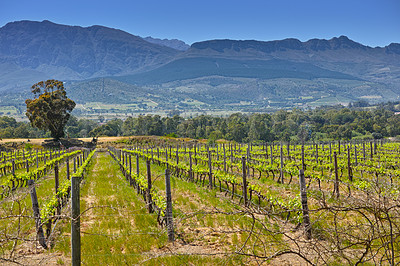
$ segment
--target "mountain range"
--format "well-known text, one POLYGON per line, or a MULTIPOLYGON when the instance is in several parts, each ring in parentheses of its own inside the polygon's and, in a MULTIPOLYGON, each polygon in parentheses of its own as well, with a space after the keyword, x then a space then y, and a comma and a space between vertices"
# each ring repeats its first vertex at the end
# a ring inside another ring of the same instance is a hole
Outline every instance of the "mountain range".
POLYGON ((158 66, 170 61, 180 52, 169 47, 150 43, 141 38, 122 31, 101 26, 84 27, 60 25, 47 21, 38 22, 26 21, 20 21, 7 24, 0 29, 0 68, 3 74, 0 78, 0 89, 12 88, 12 86, 30 84, 34 81, 52 77, 62 80, 81 80, 96 77, 129 74, 158 66), (19 81, 15 82, 8 81, 3 78, 19 81))
POLYGON ((181 103, 190 99, 206 104, 232 104, 244 101, 252 102, 259 106, 276 102, 290 102, 294 104, 310 97, 319 104, 325 103, 324 99, 337 98, 348 102, 363 99, 378 101, 397 100, 400 96, 400 44, 393 43, 383 47, 370 47, 351 40, 345 36, 335 37, 329 40, 313 39, 303 42, 296 39, 289 39, 270 41, 242 40, 209 40, 195 43, 190 46, 179 40, 163 40, 151 37, 142 38, 123 31, 102 26, 81 27, 56 24, 46 20, 41 22, 29 21, 11 22, 0 28, 0 92, 28 91, 31 85, 39 81, 51 78, 67 81, 71 87, 71 93, 79 101, 86 101, 81 96, 85 94, 84 87, 101 84, 103 91, 109 89, 113 91, 112 96, 117 94, 120 87, 131 97, 113 98, 105 93, 100 100, 92 96, 92 101, 135 102, 138 90, 142 98, 148 96, 154 101, 174 98, 176 102, 181 103), (128 93, 133 88, 134 93, 128 93))
POLYGON ((163 46, 169 47, 180 51, 185 51, 189 49, 190 47, 190 45, 189 45, 184 42, 180 40, 174 39, 164 39, 154 38, 150 36, 147 37, 143 39, 146 40, 148 42, 156 44, 163 46))

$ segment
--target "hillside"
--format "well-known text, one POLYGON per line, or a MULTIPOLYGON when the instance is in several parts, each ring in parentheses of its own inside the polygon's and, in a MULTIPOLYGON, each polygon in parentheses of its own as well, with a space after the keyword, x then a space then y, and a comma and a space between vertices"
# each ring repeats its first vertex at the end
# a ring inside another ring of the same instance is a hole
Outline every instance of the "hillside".
POLYGON ((362 99, 374 102, 395 100, 399 99, 400 91, 400 50, 398 44, 391 44, 383 48, 379 47, 373 48, 355 42, 344 36, 327 40, 314 39, 304 42, 294 39, 289 39, 265 42, 260 41, 214 40, 195 43, 184 53, 178 55, 177 59, 150 71, 115 78, 123 82, 144 86, 169 88, 168 92, 187 96, 208 104, 237 103, 243 101, 248 101, 260 107, 276 103, 281 106, 305 103, 315 105, 345 103, 362 99))
POLYGON ((25 87, 25 85, 31 85, 37 80, 51 77, 62 80, 79 80, 97 77, 127 74, 145 70, 162 64, 171 60, 180 52, 171 48, 147 42, 141 38, 119 30, 100 26, 85 27, 60 25, 47 21, 38 22, 28 21, 11 22, 0 29, 0 68, 8 70, 3 72, 0 81, 0 92, 15 87, 25 87), (19 80, 19 82, 9 82, 13 80, 19 80))
POLYGON ((184 51, 188 50, 190 47, 190 45, 189 45, 184 42, 180 40, 174 39, 164 39, 154 38, 149 36, 143 39, 147 41, 149 41, 148 42, 164 46, 172 48, 177 50, 184 51))
POLYGON ((265 79, 282 78, 296 78, 303 79, 330 78, 356 80, 360 79, 343 73, 326 70, 308 63, 291 62, 283 60, 274 59, 270 60, 257 60, 233 59, 206 57, 189 57, 178 59, 151 71, 128 76, 118 77, 118 80, 139 84, 160 84, 180 80, 184 80, 198 78, 208 76, 236 77, 265 79))
POLYGON ((61 25, 46 21, 40 22, 20 21, 9 23, 0 29, 0 81, 0 105, 13 105, 18 110, 22 110, 23 100, 30 86, 38 81, 53 78, 65 81, 70 94, 78 103, 100 102, 110 104, 133 104, 136 112, 147 111, 166 111, 176 109, 184 111, 193 107, 195 112, 218 109, 235 111, 250 110, 264 111, 270 108, 285 108, 315 106, 327 104, 344 104, 360 100, 367 100, 371 102, 391 101, 400 99, 400 44, 393 43, 385 47, 369 47, 351 40, 345 36, 335 37, 329 40, 313 39, 304 42, 294 39, 267 41, 245 40, 211 40, 194 43, 189 48, 181 41, 147 37, 143 38, 115 29, 99 26, 85 27, 61 25), (14 94, 22 90, 24 94, 14 94), (147 109, 139 108, 147 105, 147 109))
POLYGON ((333 71, 349 74, 365 80, 390 84, 400 84, 400 44, 393 43, 385 47, 380 47, 372 48, 353 41, 344 35, 330 40, 318 39, 313 39, 306 42, 302 42, 296 39, 289 39, 265 42, 259 41, 214 40, 195 43, 190 48, 185 54, 186 57, 197 57, 204 56, 229 58, 262 59, 268 60, 275 59, 287 60, 287 61, 308 63, 333 71))

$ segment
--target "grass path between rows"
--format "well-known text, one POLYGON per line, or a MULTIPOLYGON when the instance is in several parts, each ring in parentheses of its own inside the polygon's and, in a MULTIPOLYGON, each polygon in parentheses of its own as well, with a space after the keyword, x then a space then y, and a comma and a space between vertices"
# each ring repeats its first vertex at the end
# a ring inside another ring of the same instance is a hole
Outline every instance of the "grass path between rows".
POLYGON ((128 185, 119 170, 118 166, 107 153, 98 153, 94 159, 93 166, 85 180, 81 185, 81 239, 82 265, 117 265, 139 263, 143 256, 141 254, 161 245, 166 241, 165 235, 157 224, 156 216, 153 214, 148 214, 143 202, 128 185))
MULTIPOLYGON (((142 196, 137 194, 135 189, 131 187, 121 173, 118 165, 108 153, 99 152, 95 158, 87 176, 81 184, 81 241, 82 265, 148 265, 161 264, 168 265, 203 264, 214 265, 219 264, 220 258, 187 254, 177 255, 175 251, 182 247, 178 241, 172 244, 168 242, 166 229, 159 226, 157 222, 157 214, 149 214, 142 196)), ((65 237, 57 243, 56 250, 70 255, 69 237, 65 237)), ((70 229, 65 226, 64 236, 70 229)))

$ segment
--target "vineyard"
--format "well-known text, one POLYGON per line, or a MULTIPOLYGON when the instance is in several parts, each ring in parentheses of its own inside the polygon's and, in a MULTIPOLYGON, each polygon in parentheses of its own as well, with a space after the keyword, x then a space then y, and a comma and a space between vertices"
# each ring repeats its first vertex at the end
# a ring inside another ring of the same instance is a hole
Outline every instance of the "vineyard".
POLYGON ((228 264, 317 265, 400 264, 400 143, 379 141, 351 143, 337 142, 296 145, 287 143, 242 144, 231 142, 223 142, 210 145, 195 140, 156 138, 148 137, 106 143, 93 150, 18 150, 0 153, 0 262, 9 265, 76 264, 79 260, 83 265, 160 264, 176 265, 187 264, 228 264))

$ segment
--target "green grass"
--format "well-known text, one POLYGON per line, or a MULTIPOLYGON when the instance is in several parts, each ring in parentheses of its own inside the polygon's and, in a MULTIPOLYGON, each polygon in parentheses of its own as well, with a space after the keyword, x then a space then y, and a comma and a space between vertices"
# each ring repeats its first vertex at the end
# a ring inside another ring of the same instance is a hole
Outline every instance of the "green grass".
MULTIPOLYGON (((142 252, 147 252, 165 243, 166 239, 161 229, 157 227, 156 215, 147 213, 143 203, 136 195, 132 188, 128 186, 120 172, 117 164, 107 155, 103 153, 99 153, 95 159, 94 165, 89 174, 82 185, 81 192, 81 212, 89 208, 94 208, 82 214, 81 223, 82 263, 90 265, 96 265, 104 263, 108 265, 118 265, 127 261, 130 263, 139 263, 142 252)), ((69 251, 64 249, 63 252, 69 251)), ((65 243, 62 247, 66 247, 65 243)))
MULTIPOLYGON (((206 184, 204 187, 199 184, 186 181, 172 176, 171 181, 174 218, 177 223, 176 231, 179 239, 188 243, 196 243, 210 252, 209 248, 213 246, 221 246, 223 251, 227 253, 223 256, 226 262, 233 260, 234 264, 241 263, 242 259, 235 258, 233 259, 231 254, 235 252, 237 248, 244 244, 248 236, 253 220, 249 217, 240 212, 240 208, 237 199, 231 200, 229 195, 226 196, 217 189, 210 190, 206 184)), ((165 167, 156 164, 152 164, 151 169, 153 180, 152 185, 159 191, 165 190, 164 179, 164 173, 165 167)), ((255 227, 256 234, 249 238, 248 247, 257 242, 255 235, 262 234, 265 241, 274 241, 275 236, 269 234, 269 232, 263 232, 263 224, 256 222, 255 227)), ((144 160, 140 159, 140 173, 146 174, 146 165, 144 160)), ((136 158, 131 168, 136 170, 136 158)), ((253 251, 257 253, 262 251, 257 247, 253 251)))
MULTIPOLYGON (((181 255, 172 255, 168 250, 173 247, 168 244, 166 231, 157 224, 156 214, 148 214, 142 196, 136 194, 136 190, 128 185, 127 181, 122 175, 118 166, 109 156, 103 153, 99 153, 89 174, 82 185, 81 194, 81 211, 93 207, 81 217, 82 251, 82 263, 90 265, 105 264, 109 265, 132 264, 152 265, 157 264, 171 265, 190 264, 202 264, 217 265, 221 263, 231 265, 241 264, 241 260, 233 256, 203 256, 187 254, 183 251, 177 252, 181 255)), ((173 194, 173 205, 178 242, 187 241, 191 237, 183 236, 186 226, 198 221, 201 227, 227 224, 225 219, 216 214, 205 216, 201 214, 195 216, 193 221, 184 216, 188 213, 187 205, 191 211, 202 211, 204 207, 213 204, 224 210, 234 210, 233 206, 223 198, 215 197, 215 191, 210 191, 205 188, 200 188, 194 184, 173 178, 171 182, 173 194)), ((165 187, 164 182, 163 167, 152 165, 153 186, 162 192, 165 187)), ((69 254, 68 245, 59 243, 60 250, 69 254)), ((145 162, 140 160, 140 173, 146 173, 145 162)), ((205 237, 215 243, 221 242, 218 236, 210 237, 205 237)), ((193 240, 204 241, 204 237, 192 236, 193 240)), ((237 220, 242 217, 232 215, 231 220, 237 220)), ((205 251, 211 252, 208 246, 205 251)), ((137 169, 134 164, 132 169, 137 169)))

